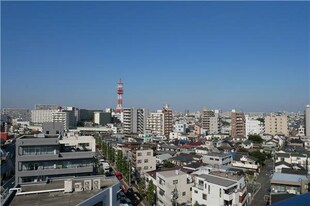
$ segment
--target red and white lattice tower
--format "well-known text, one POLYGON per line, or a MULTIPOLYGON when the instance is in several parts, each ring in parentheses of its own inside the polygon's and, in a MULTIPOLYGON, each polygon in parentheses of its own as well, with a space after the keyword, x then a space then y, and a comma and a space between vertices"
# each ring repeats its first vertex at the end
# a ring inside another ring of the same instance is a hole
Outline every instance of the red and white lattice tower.
POLYGON ((122 98, 123 92, 123 84, 121 79, 120 79, 117 85, 117 93, 118 97, 116 111, 114 112, 118 113, 122 113, 123 112, 123 108, 122 104, 123 104, 122 98))

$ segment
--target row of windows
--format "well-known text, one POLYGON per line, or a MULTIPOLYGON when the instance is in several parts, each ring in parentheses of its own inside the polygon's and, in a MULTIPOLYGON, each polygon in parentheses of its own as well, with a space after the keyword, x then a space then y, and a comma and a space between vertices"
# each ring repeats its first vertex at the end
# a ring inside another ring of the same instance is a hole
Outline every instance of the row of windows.
MULTIPOLYGON (((142 152, 138 152, 137 155, 138 156, 142 156, 142 152)), ((151 156, 151 152, 147 152, 147 156, 151 156)))
MULTIPOLYGON (((144 159, 144 163, 148 163, 148 159, 144 159)), ((143 162, 141 161, 143 160, 138 160, 137 162, 138 164, 143 162)))
POLYGON ((54 146, 24 146, 26 147, 22 147, 22 155, 34 155, 51 154, 57 154, 57 148, 54 146))
POLYGON ((68 161, 57 161, 39 162, 24 162, 21 164, 21 168, 18 169, 22 171, 41 170, 55 169, 74 168, 85 167, 89 167, 93 165, 89 160, 72 160, 68 161))

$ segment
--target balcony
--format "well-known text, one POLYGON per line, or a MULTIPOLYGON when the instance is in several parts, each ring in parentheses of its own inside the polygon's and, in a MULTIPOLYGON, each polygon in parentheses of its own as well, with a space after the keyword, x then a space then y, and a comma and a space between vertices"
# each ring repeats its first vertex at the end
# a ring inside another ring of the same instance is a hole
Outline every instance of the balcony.
POLYGON ((229 201, 233 200, 234 192, 233 194, 233 190, 232 192, 227 194, 225 192, 223 195, 223 199, 227 201, 229 201))
POLYGON ((94 170, 93 166, 85 166, 85 167, 67 168, 59 168, 61 167, 54 169, 47 169, 31 170, 19 171, 19 176, 23 176, 24 177, 29 176, 33 176, 50 175, 67 174, 87 173, 92 173, 94 170))
POLYGON ((203 184, 196 184, 193 186, 199 189, 202 190, 204 189, 203 184))

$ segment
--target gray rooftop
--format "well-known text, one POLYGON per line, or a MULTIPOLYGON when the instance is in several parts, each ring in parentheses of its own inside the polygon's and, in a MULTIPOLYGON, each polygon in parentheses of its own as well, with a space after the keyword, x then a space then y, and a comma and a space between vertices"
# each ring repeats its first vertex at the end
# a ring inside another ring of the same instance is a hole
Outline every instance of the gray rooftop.
MULTIPOLYGON (((75 191, 71 193, 64 193, 63 191, 55 192, 50 192, 30 194, 16 195, 11 202, 10 205, 15 206, 48 206, 61 205, 72 206, 76 205, 89 198, 101 192, 106 188, 111 187, 119 181, 115 177, 106 179, 103 177, 101 177, 101 189, 97 190, 93 190, 75 191)), ((22 185, 22 192, 29 192, 49 190, 58 189, 64 189, 64 180, 58 180, 52 181, 46 184, 34 184, 22 185)), ((74 178, 73 182, 80 182, 86 179, 93 179, 96 177, 87 177, 75 179, 74 178)))
POLYGON ((213 175, 203 174, 197 176, 200 177, 204 178, 207 182, 218 185, 225 187, 228 187, 236 183, 236 181, 230 180, 222 177, 218 177, 213 175))

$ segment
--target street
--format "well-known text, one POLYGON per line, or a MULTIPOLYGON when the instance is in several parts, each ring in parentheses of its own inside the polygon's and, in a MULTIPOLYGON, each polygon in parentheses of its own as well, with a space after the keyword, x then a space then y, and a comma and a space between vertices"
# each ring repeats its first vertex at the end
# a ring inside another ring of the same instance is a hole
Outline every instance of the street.
POLYGON ((262 168, 260 173, 256 181, 256 182, 260 184, 261 186, 259 190, 255 195, 253 200, 251 203, 252 206, 261 206, 266 205, 264 198, 265 195, 269 195, 270 183, 270 179, 271 171, 273 170, 272 161, 273 160, 266 160, 266 163, 264 167, 262 168))

